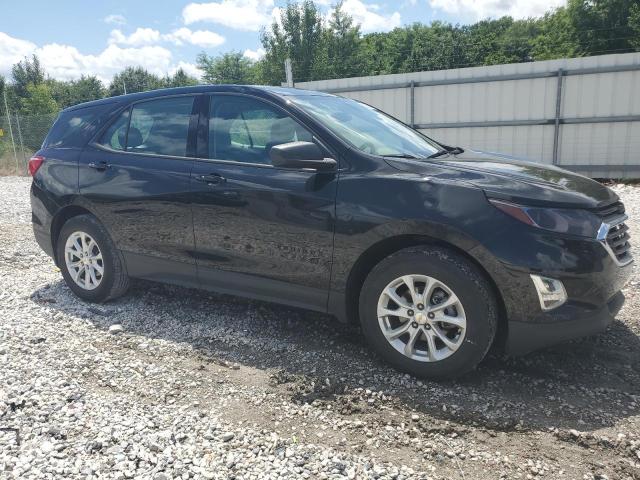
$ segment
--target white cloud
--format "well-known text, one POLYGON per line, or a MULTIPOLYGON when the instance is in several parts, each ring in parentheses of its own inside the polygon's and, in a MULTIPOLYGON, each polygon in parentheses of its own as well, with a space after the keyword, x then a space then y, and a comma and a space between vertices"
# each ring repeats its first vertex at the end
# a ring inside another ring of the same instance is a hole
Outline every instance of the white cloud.
POLYGON ((122 48, 113 44, 108 47, 97 55, 85 55, 72 46, 56 44, 49 44, 35 50, 47 74, 54 78, 65 80, 77 78, 83 74, 88 75, 96 75, 105 82, 109 82, 112 77, 127 66, 140 66, 157 75, 165 75, 172 67, 172 54, 168 49, 158 46, 146 46, 138 48, 122 48))
POLYGON ((110 14, 112 15, 107 15, 103 20, 105 23, 109 24, 120 25, 124 25, 126 24, 126 20, 124 16, 117 14, 110 14))
POLYGON ((200 79, 203 72, 194 64, 182 61, 180 61, 176 66, 169 70, 169 75, 174 75, 178 69, 182 69, 186 73, 191 76, 200 79))
POLYGON ((459 14, 473 17, 475 20, 489 18, 495 18, 507 15, 520 19, 524 18, 541 16, 550 9, 556 7, 566 4, 566 0, 429 0, 430 6, 435 9, 439 9, 451 14, 459 14))
POLYGON ((190 3, 182 11, 183 20, 187 25, 198 22, 210 22, 220 24, 234 29, 252 31, 258 31, 262 26, 267 25, 272 21, 272 11, 274 7, 274 0, 221 0, 220 2, 200 3, 190 3))
POLYGON ((360 0, 345 0, 342 7, 342 10, 352 16, 355 22, 361 25, 361 29, 364 33, 378 31, 388 31, 401 25, 401 18, 400 13, 396 11, 389 15, 378 13, 380 10, 380 5, 372 4, 367 5, 360 0))
POLYGON ((115 44, 131 46, 140 46, 157 44, 163 41, 167 41, 179 46, 186 44, 190 44, 202 47, 208 48, 218 47, 226 41, 224 37, 214 32, 206 30, 201 30, 193 31, 186 27, 182 27, 167 34, 162 34, 158 31, 150 28, 138 28, 132 34, 128 35, 123 34, 121 30, 116 29, 112 31, 108 40, 108 44, 115 44))
POLYGON ((151 45, 159 42, 161 38, 161 35, 159 31, 149 28, 137 28, 133 33, 127 36, 117 29, 116 30, 112 30, 108 41, 109 44, 119 44, 133 46, 151 45))
POLYGON ((12 37, 0 31, 0 75, 10 75, 12 65, 22 60, 25 56, 30 55, 35 52, 36 46, 34 43, 12 37))
POLYGON ((27 56, 34 54, 38 56, 43 67, 50 77, 61 80, 77 79, 82 75, 95 75, 107 84, 114 75, 128 66, 140 66, 157 75, 163 75, 174 72, 177 68, 182 67, 189 75, 200 76, 195 65, 184 62, 174 62, 171 51, 161 46, 122 47, 116 44, 110 44, 102 51, 95 55, 82 53, 76 47, 54 43, 39 47, 34 43, 12 37, 0 31, 0 74, 10 75, 12 65, 27 56))
POLYGON ((260 60, 265 54, 266 53, 264 49, 265 48, 260 47, 256 50, 246 49, 243 53, 244 56, 254 61, 260 60))
POLYGON ((220 46, 225 42, 225 38, 217 33, 206 30, 201 30, 193 31, 185 27, 173 31, 172 33, 163 35, 163 39, 174 43, 177 45, 182 45, 185 43, 191 44, 202 47, 208 47, 212 48, 220 46))

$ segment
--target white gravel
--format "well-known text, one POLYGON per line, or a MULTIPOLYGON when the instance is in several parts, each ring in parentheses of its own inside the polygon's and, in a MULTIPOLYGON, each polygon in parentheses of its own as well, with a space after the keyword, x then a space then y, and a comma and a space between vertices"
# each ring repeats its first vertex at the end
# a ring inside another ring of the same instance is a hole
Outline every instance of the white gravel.
MULTIPOLYGON (((70 293, 53 263, 36 245, 30 228, 29 178, 0 177, 0 478, 31 478, 272 479, 286 478, 473 479, 501 478, 596 479, 640 479, 640 327, 637 317, 640 279, 635 275, 625 292, 628 303, 608 332, 517 359, 489 358, 473 373, 454 383, 423 382, 394 372, 369 352, 360 335, 324 315, 181 288, 136 281, 126 297, 104 305, 84 304, 70 293)), ((640 218, 640 187, 616 185, 630 215, 633 237, 640 218)))

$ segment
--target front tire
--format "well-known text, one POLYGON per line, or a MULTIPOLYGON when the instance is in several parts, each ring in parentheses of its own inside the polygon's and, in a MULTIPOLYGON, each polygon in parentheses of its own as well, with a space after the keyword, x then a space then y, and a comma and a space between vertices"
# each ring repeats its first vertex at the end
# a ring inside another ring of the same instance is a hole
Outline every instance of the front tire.
POLYGON ((416 376, 444 379, 457 377, 475 368, 487 353, 495 337, 498 316, 496 300, 491 287, 478 268, 459 254, 444 248, 423 246, 404 249, 391 255, 379 263, 368 275, 361 290, 359 305, 360 319, 363 331, 369 343, 385 360, 398 369, 416 376))
POLYGON ((77 296, 84 300, 99 303, 118 297, 124 294, 128 288, 129 282, 121 255, 115 246, 104 226, 92 215, 79 215, 68 220, 63 226, 59 234, 56 246, 56 253, 59 267, 68 286, 77 296))

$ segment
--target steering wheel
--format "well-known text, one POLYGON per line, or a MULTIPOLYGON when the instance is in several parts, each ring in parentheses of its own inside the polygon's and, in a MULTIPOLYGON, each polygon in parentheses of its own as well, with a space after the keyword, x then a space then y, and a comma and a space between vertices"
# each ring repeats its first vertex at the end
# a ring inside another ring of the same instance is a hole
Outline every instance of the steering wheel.
POLYGON ((373 143, 367 141, 360 145, 359 149, 363 151, 366 153, 374 154, 376 153, 376 149, 373 143))

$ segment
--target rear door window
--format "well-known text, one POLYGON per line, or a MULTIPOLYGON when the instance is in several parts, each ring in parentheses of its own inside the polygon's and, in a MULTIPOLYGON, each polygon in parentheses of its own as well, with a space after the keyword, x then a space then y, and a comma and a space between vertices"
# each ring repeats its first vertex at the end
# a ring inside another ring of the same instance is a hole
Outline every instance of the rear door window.
POLYGON ((185 97, 175 97, 143 102, 133 106, 128 130, 126 150, 131 152, 156 154, 172 156, 186 156, 187 152, 188 135, 190 122, 193 109, 194 97, 187 96, 185 97))
POLYGON ((127 133, 130 109, 127 109, 109 126, 98 143, 111 149, 118 150, 126 150, 126 137, 127 133))
POLYGON ((129 109, 123 112, 105 131, 99 143, 107 148, 136 153, 154 154, 172 156, 187 156, 188 133, 194 105, 194 96, 181 96, 147 101, 135 104, 129 109))

